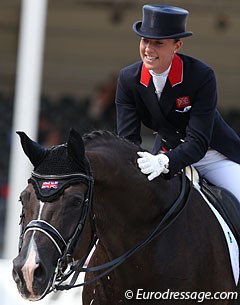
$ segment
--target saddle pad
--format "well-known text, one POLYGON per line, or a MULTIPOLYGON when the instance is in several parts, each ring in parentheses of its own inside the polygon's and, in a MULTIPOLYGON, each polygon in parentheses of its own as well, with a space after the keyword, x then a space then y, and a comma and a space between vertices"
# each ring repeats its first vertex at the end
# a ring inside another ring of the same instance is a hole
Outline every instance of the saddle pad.
POLYGON ((197 172, 192 166, 191 168, 187 167, 186 170, 186 175, 190 181, 192 181, 194 188, 199 192, 214 214, 218 221, 224 233, 228 247, 233 275, 235 282, 236 286, 238 284, 239 276, 239 247, 234 235, 225 221, 218 211, 215 208, 209 201, 203 193, 200 188, 199 181, 199 177, 197 172))

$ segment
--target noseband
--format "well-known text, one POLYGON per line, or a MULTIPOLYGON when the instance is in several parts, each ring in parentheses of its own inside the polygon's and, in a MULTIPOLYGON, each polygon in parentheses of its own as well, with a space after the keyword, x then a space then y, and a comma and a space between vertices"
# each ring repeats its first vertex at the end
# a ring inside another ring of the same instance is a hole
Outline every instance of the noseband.
POLYGON ((60 256, 63 256, 64 252, 64 249, 66 249, 67 245, 66 241, 64 239, 57 229, 45 221, 41 220, 32 220, 26 227, 24 231, 22 243, 25 238, 26 234, 30 231, 37 231, 41 232, 47 236, 53 243, 57 249, 59 253, 60 256))

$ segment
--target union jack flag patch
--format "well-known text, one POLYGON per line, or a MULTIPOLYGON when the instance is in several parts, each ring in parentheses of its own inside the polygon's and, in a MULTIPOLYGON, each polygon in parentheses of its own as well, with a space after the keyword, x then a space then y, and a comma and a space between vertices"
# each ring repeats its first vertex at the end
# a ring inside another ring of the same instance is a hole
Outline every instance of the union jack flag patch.
POLYGON ((184 108, 191 105, 190 97, 188 96, 182 96, 184 97, 180 97, 176 99, 176 106, 178 109, 183 108, 184 108))
POLYGON ((58 187, 58 181, 46 181, 42 183, 41 189, 57 189, 58 187))

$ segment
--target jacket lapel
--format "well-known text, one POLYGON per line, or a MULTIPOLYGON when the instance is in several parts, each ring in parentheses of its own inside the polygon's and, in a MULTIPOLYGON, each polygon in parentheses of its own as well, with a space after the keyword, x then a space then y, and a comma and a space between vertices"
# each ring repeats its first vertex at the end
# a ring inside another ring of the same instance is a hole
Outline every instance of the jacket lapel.
POLYGON ((175 103, 173 102, 171 102, 175 100, 174 95, 175 97, 175 95, 174 91, 170 89, 172 88, 170 82, 168 78, 167 80, 164 89, 161 95, 159 103, 161 110, 164 114, 166 116, 168 115, 171 110, 175 107, 175 103))
MULTIPOLYGON (((154 86, 152 81, 151 80, 147 88, 141 84, 137 84, 136 88, 137 90, 140 94, 142 100, 149 111, 152 115, 154 119, 153 118, 153 122, 157 122, 160 120, 161 120, 162 114, 160 110, 159 102, 156 93, 155 95, 155 91, 154 86)), ((156 123, 156 127, 158 124, 156 123)))
POLYGON ((142 67, 140 79, 140 84, 137 85, 137 89, 139 92, 142 99, 149 111, 153 116, 155 121, 157 122, 161 116, 161 113, 157 96, 155 92, 155 88, 153 83, 151 74, 150 74, 148 68, 147 70, 145 66, 143 63, 142 67))
POLYGON ((175 54, 172 63, 166 83, 160 99, 160 106, 165 116, 167 116, 172 109, 175 108, 175 102, 176 90, 173 90, 174 87, 182 83, 183 81, 183 64, 182 60, 179 56, 175 54), (174 101, 172 102, 169 101, 174 101))
POLYGON ((175 105, 175 101, 173 102, 169 102, 174 100, 174 90, 170 90, 177 85, 182 83, 183 79, 183 63, 181 58, 175 53, 169 73, 167 81, 161 96, 160 100, 159 102, 157 96, 155 93, 155 89, 150 72, 146 68, 143 63, 141 73, 140 79, 140 83, 136 85, 138 90, 146 106, 153 117, 155 122, 158 122, 156 126, 162 125, 161 122, 165 125, 173 126, 165 119, 167 115, 175 105))

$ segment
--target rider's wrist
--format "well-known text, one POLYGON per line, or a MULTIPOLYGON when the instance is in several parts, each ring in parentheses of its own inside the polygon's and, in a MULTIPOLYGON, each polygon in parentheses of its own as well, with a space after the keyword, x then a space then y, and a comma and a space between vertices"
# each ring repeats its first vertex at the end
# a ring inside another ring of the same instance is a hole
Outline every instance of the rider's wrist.
POLYGON ((167 174, 169 171, 169 158, 164 154, 160 154, 158 158, 158 162, 160 165, 161 166, 164 168, 162 172, 162 173, 167 174))

